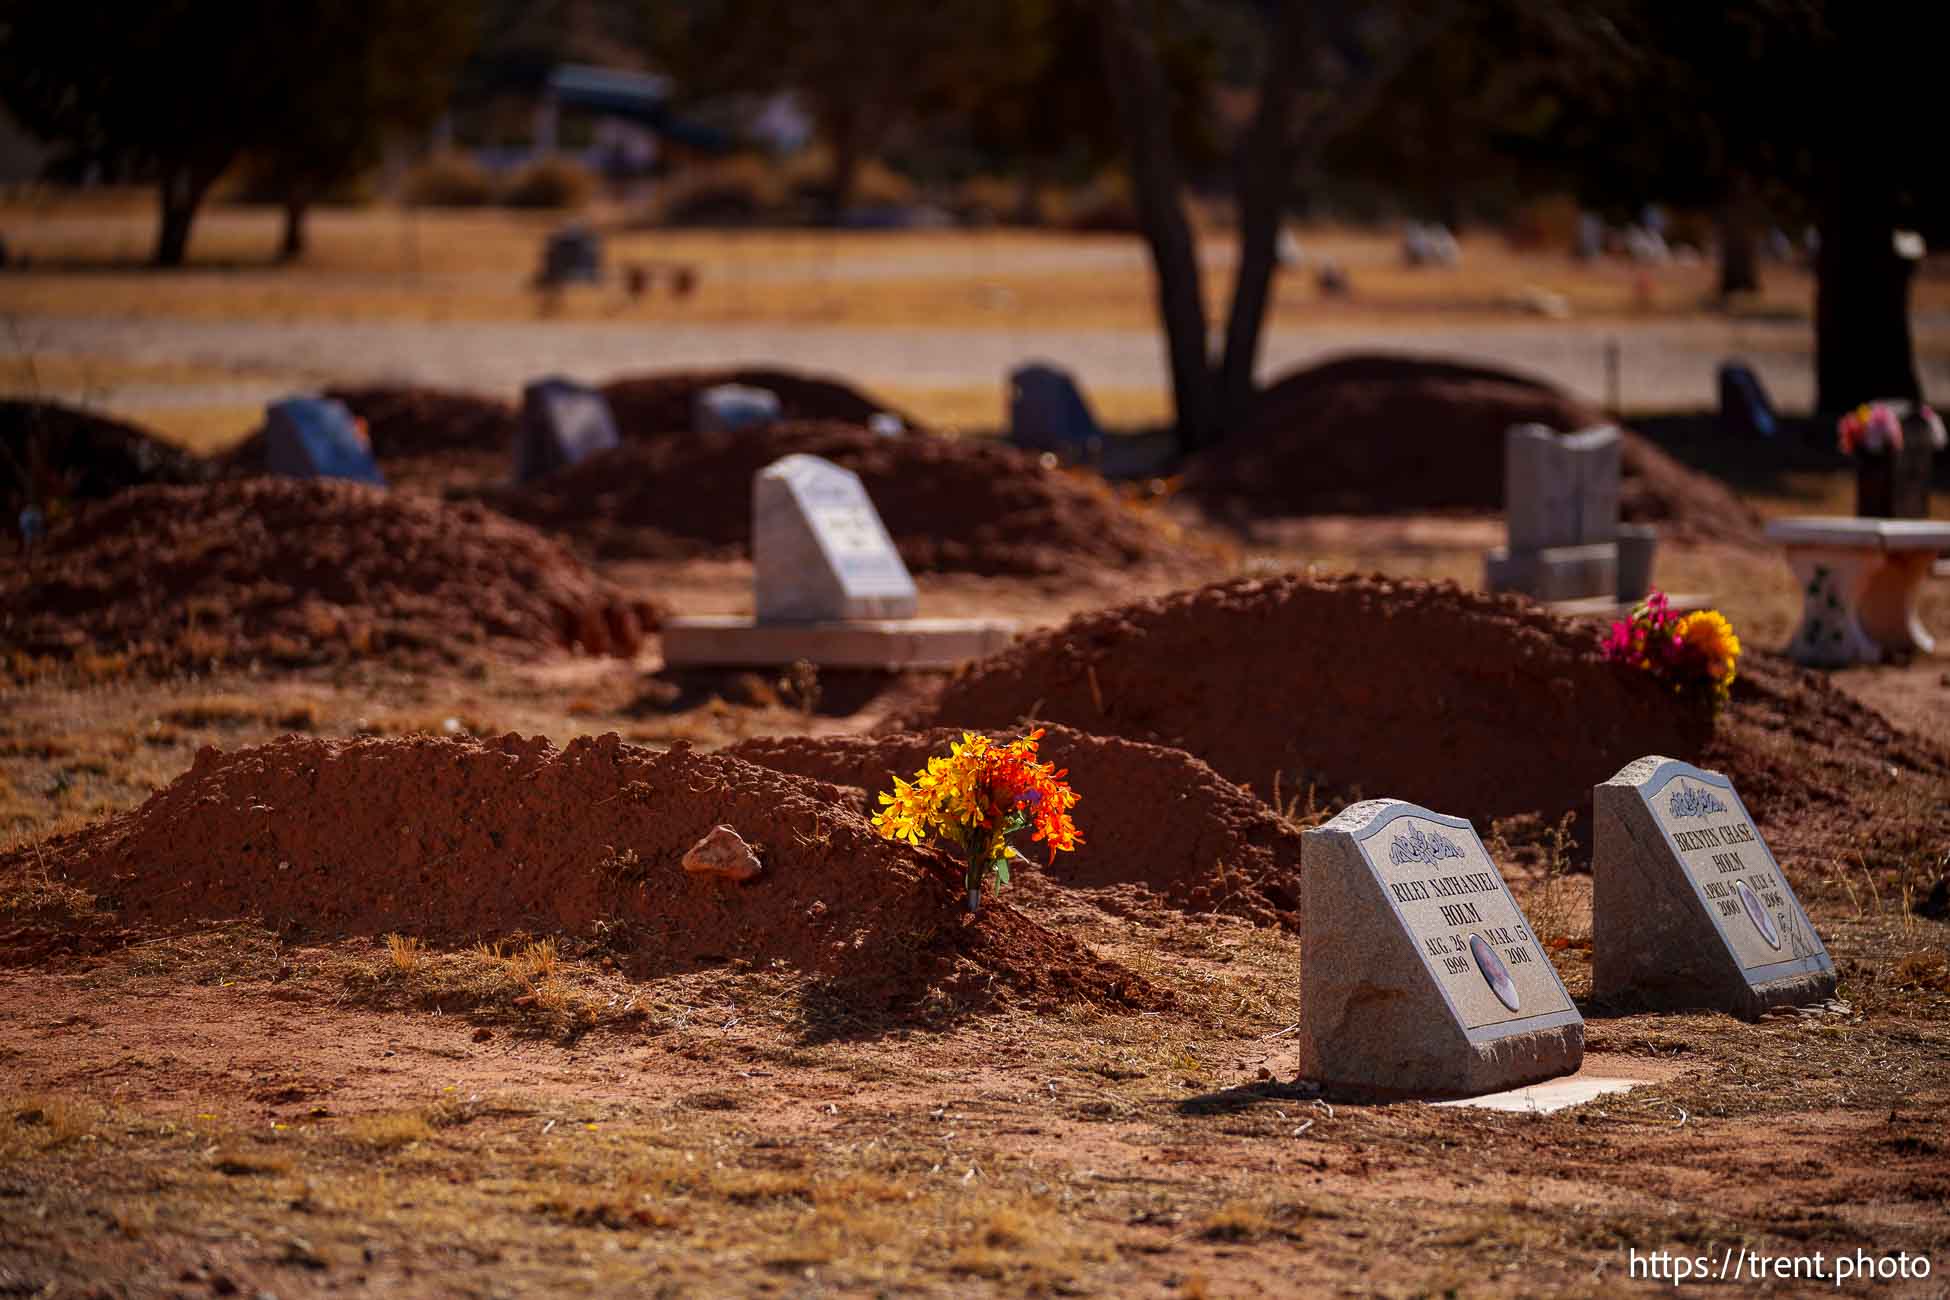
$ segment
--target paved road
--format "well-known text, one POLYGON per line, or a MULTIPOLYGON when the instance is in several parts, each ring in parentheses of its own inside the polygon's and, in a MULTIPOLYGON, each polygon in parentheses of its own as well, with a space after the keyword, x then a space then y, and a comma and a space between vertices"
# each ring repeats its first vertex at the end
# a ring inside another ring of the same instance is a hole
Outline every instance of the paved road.
MULTIPOLYGON (((882 330, 851 327, 636 324, 597 322, 192 322, 94 318, 16 317, 16 335, 49 352, 145 363, 189 364, 265 373, 215 385, 128 385, 102 395, 114 407, 256 403, 288 386, 288 379, 410 382, 512 394, 535 375, 560 372, 590 381, 659 368, 768 363, 847 376, 861 383, 953 388, 998 383, 1011 366, 1027 358, 1047 358, 1069 367, 1090 387, 1157 388, 1167 383, 1161 337, 1152 331, 968 329, 882 330)), ((1779 403, 1804 408, 1813 398, 1811 336, 1805 324, 1692 321, 1671 323, 1537 322, 1431 328, 1280 328, 1267 336, 1260 372, 1268 377, 1338 352, 1369 348, 1460 356, 1535 373, 1595 402, 1606 399, 1606 344, 1618 340, 1623 404, 1635 408, 1712 404, 1715 367, 1730 354, 1750 360, 1779 403)), ((1926 388, 1950 393, 1950 356, 1923 361, 1926 388)))

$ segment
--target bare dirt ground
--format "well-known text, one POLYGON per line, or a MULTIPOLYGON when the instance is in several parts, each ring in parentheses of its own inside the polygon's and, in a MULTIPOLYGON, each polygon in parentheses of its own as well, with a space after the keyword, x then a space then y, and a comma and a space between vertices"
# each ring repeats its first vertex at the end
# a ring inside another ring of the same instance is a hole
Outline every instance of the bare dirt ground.
MULTIPOLYGON (((1914 1251, 1949 1260, 1950 926, 1914 910, 1945 860, 1786 863, 1843 971, 1840 1003, 1749 1025, 1718 1015, 1621 1015, 1590 1003, 1588 1074, 1648 1083, 1548 1118, 1426 1106, 1344 1107, 1293 1084, 1297 944, 1285 931, 1173 912, 1115 915, 1032 881, 1009 901, 1175 995, 1166 1012, 934 996, 891 1014, 814 998, 789 970, 733 966, 635 982, 599 942, 518 935, 496 949, 432 948, 368 938, 296 943, 244 922, 124 934, 48 881, 9 882, 0 1035, 9 1090, 0 1106, 0 1277, 21 1293, 304 1295, 387 1289, 419 1294, 966 1294, 1609 1293, 1627 1287, 1630 1250, 1914 1251)), ((0 810, 11 846, 137 803, 210 743, 231 750, 281 734, 523 733, 717 745, 748 735, 857 731, 880 721, 905 688, 835 677, 812 699, 798 682, 747 673, 673 687, 649 650, 634 663, 567 657, 456 678, 375 664, 308 673, 83 682, 76 673, 11 688, 0 728, 0 810)), ((1252 569, 1350 566, 1467 577, 1489 524, 1424 516, 1368 526, 1313 520, 1239 561, 1252 569)), ((1717 590, 1744 633, 1763 645, 1786 636, 1794 595, 1773 557, 1700 546, 1665 555, 1669 583, 1717 590)), ((1140 592, 953 576, 923 578, 924 613, 1003 612, 1040 624, 1140 592)), ((1589 887, 1575 862, 1548 860, 1514 882, 1575 996, 1589 990, 1589 887)), ((628 565, 608 576, 679 609, 740 609, 749 598, 749 566, 628 565)), ((1919 732, 1950 716, 1941 660, 1839 674, 1842 685, 1919 732)), ((1936 588, 1926 615, 1950 625, 1950 601, 1936 588)))
MULTIPOLYGON (((1547 1117, 1425 1105, 1345 1106, 1295 1082, 1299 941, 1281 926, 1106 898, 1024 871, 1005 902, 1167 996, 1153 1009, 1029 996, 966 957, 901 1005, 863 1007, 783 964, 726 960, 644 977, 640 935, 509 931, 472 945, 385 934, 303 935, 242 920, 143 924, 48 868, 53 838, 136 808, 215 747, 229 753, 286 736, 618 736, 634 746, 715 750, 756 735, 862 734, 905 714, 941 684, 928 675, 664 672, 653 635, 633 658, 553 652, 451 667, 380 656, 296 669, 259 662, 153 678, 108 653, 0 671, 0 1295, 965 1295, 1606 1294, 1667 1289, 1630 1271, 1631 1252, 1927 1255, 1935 1272, 1889 1294, 1945 1295, 1950 1250, 1950 789, 1902 813, 1927 833, 1899 852, 1865 829, 1859 847, 1783 859, 1842 976, 1837 1002, 1747 1024, 1719 1014, 1633 1014, 1590 999, 1590 879, 1576 849, 1521 823, 1481 827, 1588 1021, 1586 1074, 1643 1083, 1547 1117)), ((622 307, 594 290, 542 321, 520 287, 549 217, 322 213, 314 263, 293 273, 266 270, 275 216, 223 210, 199 230, 195 268, 174 277, 138 272, 149 214, 55 206, 0 208, 10 246, 35 264, 0 277, 14 352, 0 372, 8 392, 87 398, 209 451, 245 435, 265 398, 298 384, 408 377, 502 394, 549 368, 592 377, 742 359, 838 371, 938 423, 996 424, 1002 371, 1038 351, 1079 369, 1112 419, 1163 411, 1148 273, 1129 243, 1033 236, 617 233, 615 257, 690 257, 705 270, 697 299, 622 307)), ((1538 373, 1602 402, 1604 340, 1621 337, 1627 406, 1707 405, 1720 356, 1743 351, 1791 404, 1808 386, 1807 277, 1770 270, 1768 296, 1735 319, 1697 312, 1710 270, 1668 268, 1641 305, 1632 275, 1469 243, 1465 273, 1442 280, 1393 267, 1387 238, 1320 231, 1306 241, 1353 266, 1359 297, 1324 304, 1304 276, 1282 279, 1267 368, 1358 345, 1441 348, 1538 373), (1526 320, 1505 299, 1528 284, 1568 296, 1573 322, 1526 320)), ((1085 571, 1036 578, 922 574, 922 614, 1012 616, 1031 629, 1209 577, 1352 570, 1477 584, 1499 520, 1453 514, 1285 520, 1209 555, 1210 574, 1085 571)), ((1671 543, 1659 553, 1658 584, 1710 595, 1754 648, 1785 643, 1799 600, 1778 553, 1730 544, 1671 543)), ((750 611, 750 563, 715 559, 599 565, 628 598, 686 614, 750 611)), ((1833 673, 1833 682, 1917 738, 1950 737, 1950 658, 1833 673)), ((1770 473, 1741 494, 1765 514, 1849 510, 1841 474, 1770 473)), ((1926 383, 1944 380, 1943 281, 1917 291, 1926 383)), ((1333 811, 1310 790, 1257 790, 1294 829, 1333 811)), ((1950 634, 1950 583, 1927 588, 1923 621, 1950 634)), ((1782 743, 1838 749, 1809 722, 1782 743)), ((1835 1294, 1805 1277, 1770 1292, 1835 1294)))

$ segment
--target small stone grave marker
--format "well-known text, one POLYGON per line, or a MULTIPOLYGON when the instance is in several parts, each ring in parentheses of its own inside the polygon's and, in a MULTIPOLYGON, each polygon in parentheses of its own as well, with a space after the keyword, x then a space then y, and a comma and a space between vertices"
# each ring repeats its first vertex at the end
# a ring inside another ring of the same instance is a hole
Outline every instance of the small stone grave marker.
POLYGON ((620 440, 610 407, 600 390, 557 376, 529 383, 524 389, 521 421, 515 449, 515 481, 528 482, 577 463, 597 453, 617 447, 620 440))
POLYGON ((1772 1007, 1823 1000, 1832 995, 1837 983, 1833 962, 1728 778, 1677 760, 1651 756, 1639 759, 1594 789, 1594 996, 1607 999, 1629 996, 1660 1007, 1718 1007, 1752 1019, 1772 1007))
POLYGON ((917 588, 857 475, 819 457, 795 453, 772 463, 755 476, 753 490, 753 549, 756 611, 759 623, 913 618, 917 610, 917 588))
POLYGON ((265 435, 265 467, 268 473, 301 478, 337 478, 385 486, 385 480, 374 459, 368 437, 348 408, 337 400, 309 397, 290 397, 267 407, 265 435))
POLYGON ((700 390, 693 398, 693 428, 698 433, 732 432, 779 421, 782 413, 781 401, 772 390, 742 385, 724 384, 700 390))
POLYGON ((1028 450, 1053 452, 1066 461, 1093 461, 1101 452, 1104 435, 1078 386, 1067 371, 1039 362, 1017 367, 1009 376, 1010 442, 1028 450))
POLYGON ((1505 1089, 1575 1071, 1583 1056, 1583 1020, 1470 823, 1395 799, 1360 802, 1302 838, 1305 891, 1301 968, 1303 1003, 1301 1074, 1332 1090, 1377 1097, 1473 1095, 1505 1089))
POLYGON ((1778 418, 1771 400, 1754 371, 1745 363, 1730 361, 1719 366, 1717 374, 1720 424, 1729 431, 1743 436, 1771 438, 1778 432, 1778 418))
POLYGON ((538 280, 545 285, 561 285, 573 282, 597 283, 601 280, 603 253, 600 236, 582 224, 571 224, 552 232, 546 237, 538 280))

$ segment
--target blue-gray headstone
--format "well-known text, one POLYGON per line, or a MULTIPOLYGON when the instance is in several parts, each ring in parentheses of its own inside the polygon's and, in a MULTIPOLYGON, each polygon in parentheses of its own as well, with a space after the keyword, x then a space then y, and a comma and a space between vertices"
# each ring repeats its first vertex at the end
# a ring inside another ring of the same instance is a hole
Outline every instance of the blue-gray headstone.
POLYGON ((1067 372, 1049 365, 1034 363, 1017 368, 1009 375, 1011 443, 1030 450, 1053 452, 1067 460, 1094 459, 1102 447, 1103 433, 1077 385, 1067 372))
POLYGON ((585 226, 571 225, 551 233, 545 242, 541 278, 545 284, 562 284, 576 281, 593 283, 601 279, 602 247, 599 237, 585 226))
POLYGON ((598 389, 561 377, 549 377, 529 384, 524 388, 521 425, 516 434, 515 481, 525 483, 575 464, 595 454, 618 446, 620 440, 608 402, 598 389))
POLYGON ((267 410, 265 437, 265 467, 269 473, 301 478, 338 478, 384 486, 386 482, 373 457, 370 444, 362 428, 344 404, 336 400, 311 397, 291 397, 272 404, 267 410))
POLYGON ((731 384, 724 384, 701 390, 693 398, 693 429, 700 433, 732 432, 775 422, 781 418, 782 406, 776 394, 767 389, 731 384))
POLYGON ((1718 386, 1721 424, 1730 431, 1748 436, 1773 437, 1778 429, 1777 415, 1769 397, 1752 369, 1743 363, 1727 361, 1718 368, 1718 386))

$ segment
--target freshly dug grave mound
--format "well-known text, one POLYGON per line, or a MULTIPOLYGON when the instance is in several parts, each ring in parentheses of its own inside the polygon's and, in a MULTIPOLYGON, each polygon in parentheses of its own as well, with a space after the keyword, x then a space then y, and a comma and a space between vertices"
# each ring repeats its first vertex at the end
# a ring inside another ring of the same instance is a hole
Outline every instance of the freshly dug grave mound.
POLYGON ((1691 756, 1706 742, 1705 719, 1680 708, 1652 680, 1603 661, 1597 624, 1569 624, 1524 601, 1408 579, 1288 576, 1230 581, 1083 615, 958 672, 918 724, 998 728, 1026 715, 1187 750, 1233 781, 1259 791, 1323 786, 1341 796, 1396 797, 1473 820, 1485 832, 1493 819, 1523 813, 1588 816, 1591 786, 1643 753, 1691 756))
POLYGON ((52 402, 0 399, 0 506, 5 512, 0 533, 11 537, 19 510, 36 503, 47 512, 53 503, 102 499, 131 487, 153 484, 193 484, 208 480, 213 472, 206 462, 128 423, 52 402))
POLYGON ((1941 741, 1900 730, 1881 714, 1836 687, 1826 675, 1800 667, 1780 655, 1749 650, 1742 657, 1729 704, 1697 763, 1728 774, 1784 864, 1836 870, 1907 860, 1926 870, 1940 870, 1945 847, 1950 845, 1950 750, 1941 741))
POLYGON ((731 961, 785 962, 864 998, 911 1003, 933 985, 957 986, 972 999, 993 979, 1037 1000, 1153 1007, 1166 998, 1140 978, 995 902, 967 925, 958 911, 958 868, 938 854, 885 842, 826 785, 721 756, 633 748, 612 734, 556 749, 543 738, 331 740, 294 736, 227 755, 206 747, 190 771, 135 810, 41 845, 48 870, 93 891, 127 923, 169 927, 203 919, 248 918, 305 938, 396 932, 455 942, 522 931, 587 935, 604 922, 636 937, 625 966, 645 977, 731 961), (684 869, 685 854, 720 823, 734 827, 763 862, 758 877, 741 883, 684 869))
MULTIPOLYGON (((1539 381, 1499 370, 1436 359, 1366 354, 1341 358, 1292 373, 1261 393, 1244 425, 1187 467, 1186 493, 1223 518, 1327 513, 1384 514, 1443 509, 1502 510, 1504 438, 1510 425, 1537 422, 1564 433, 1608 423, 1601 413, 1539 381)), ((1621 515, 1626 521, 1658 523, 1674 538, 1759 543, 1761 525, 1752 511, 1717 480, 1688 469, 1639 436, 1625 432, 1621 515)))
POLYGON ((699 391, 728 383, 769 390, 779 398, 782 419, 794 421, 835 421, 863 425, 877 412, 887 411, 899 416, 910 430, 922 427, 907 414, 872 398, 839 379, 761 367, 735 369, 664 372, 613 380, 602 388, 624 438, 645 438, 693 430, 693 401, 699 391))
MULTIPOLYGON (((1115 910, 1156 900, 1181 911, 1233 915, 1261 924, 1299 928, 1301 897, 1301 837, 1299 828, 1186 752, 1049 724, 1040 757, 1068 770, 1067 780, 1081 797, 1076 813, 1085 839, 1075 851, 1050 855, 1026 839, 1020 847, 1032 863, 1017 870, 1018 879, 1039 877, 1065 888, 1085 890, 1115 910)), ((910 778, 934 754, 945 754, 961 733, 951 727, 881 736, 763 737, 742 741, 723 752, 764 766, 859 789, 860 809, 871 812, 876 794, 892 789, 892 777, 910 778)))
POLYGON ((1116 568, 1194 560, 1174 524, 1124 504, 1100 479, 1044 467, 1037 459, 999 443, 914 434, 886 438, 845 423, 785 423, 757 429, 628 443, 535 483, 486 491, 481 499, 520 520, 573 537, 603 558, 681 558, 713 551, 744 552, 751 533, 751 483, 756 471, 792 452, 819 455, 858 474, 910 570, 1020 575, 1070 574, 1080 566, 1116 568))
POLYGON ((294 665, 381 655, 453 664, 488 648, 529 655, 546 648, 579 646, 593 653, 633 653, 657 614, 598 578, 560 544, 478 506, 456 506, 347 482, 260 478, 195 487, 141 487, 92 507, 56 532, 24 562, 0 572, 0 651, 67 658, 81 651, 128 654, 134 662, 157 669, 198 669, 262 659, 294 665))

